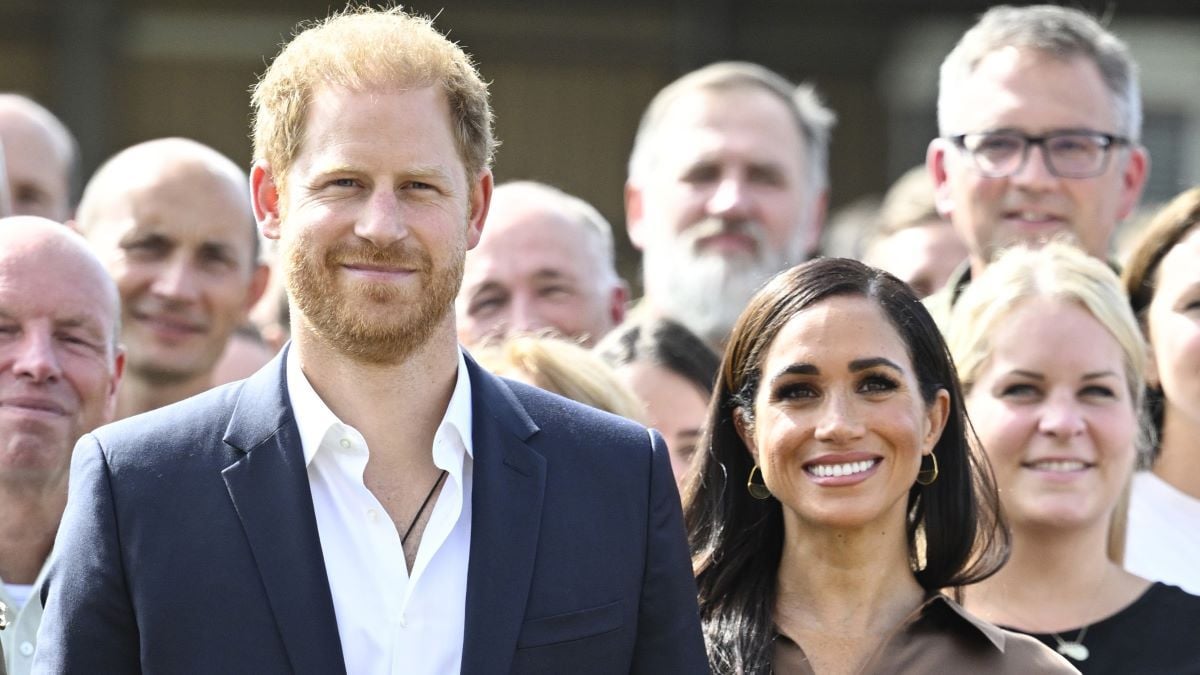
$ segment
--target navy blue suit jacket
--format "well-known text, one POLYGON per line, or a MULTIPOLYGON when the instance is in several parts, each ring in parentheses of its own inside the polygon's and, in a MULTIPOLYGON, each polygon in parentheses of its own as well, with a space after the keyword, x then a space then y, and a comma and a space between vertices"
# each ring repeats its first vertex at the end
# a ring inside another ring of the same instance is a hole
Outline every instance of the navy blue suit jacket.
MULTIPOLYGON (((341 673, 345 669, 299 436, 288 400, 282 355, 249 379, 97 430, 77 443, 72 463, 68 504, 52 557, 36 663, 39 673, 341 673)), ((474 458, 473 503, 462 673, 701 673, 707 669, 677 494, 662 437, 637 425, 529 387, 495 378, 467 359, 472 388, 474 458)))

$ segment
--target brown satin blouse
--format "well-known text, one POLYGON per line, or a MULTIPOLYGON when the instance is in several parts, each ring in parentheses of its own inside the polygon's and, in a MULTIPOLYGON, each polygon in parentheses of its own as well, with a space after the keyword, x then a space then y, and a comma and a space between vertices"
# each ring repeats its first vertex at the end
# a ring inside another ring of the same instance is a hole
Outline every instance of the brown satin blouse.
MULTIPOLYGON (((1079 673, 1064 658, 1033 638, 1004 630, 973 616, 947 596, 936 594, 931 596, 907 618, 876 651, 859 672, 863 674, 878 675, 897 673, 952 673, 1028 675, 1038 673, 1079 673)), ((801 647, 786 635, 779 633, 775 641, 773 656, 773 672, 777 675, 809 675, 814 673, 801 647)))

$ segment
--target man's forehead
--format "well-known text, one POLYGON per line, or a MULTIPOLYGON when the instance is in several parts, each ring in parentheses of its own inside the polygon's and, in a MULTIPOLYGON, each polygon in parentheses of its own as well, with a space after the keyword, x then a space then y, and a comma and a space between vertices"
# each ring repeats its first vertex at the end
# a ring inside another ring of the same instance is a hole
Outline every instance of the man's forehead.
POLYGON ((1097 65, 1092 59, 1081 55, 1064 57, 1033 49, 1008 46, 990 52, 981 58, 961 84, 952 106, 954 134, 1011 127, 1031 134, 1063 129, 1091 129, 1117 133, 1113 96, 1107 88, 1097 65))
POLYGON ((502 264, 481 266, 473 273, 464 274, 463 290, 477 290, 488 289, 512 291, 524 286, 564 281, 575 282, 579 280, 581 270, 557 259, 544 259, 540 260, 527 260, 516 266, 502 264))
POLYGON ((741 87, 735 89, 703 90, 684 94, 662 119, 657 150, 658 160, 686 164, 703 157, 714 157, 728 151, 742 153, 760 162, 769 162, 787 166, 802 167, 804 140, 793 115, 778 97, 760 89, 741 87))
POLYGON ((34 317, 50 317, 57 323, 86 323, 104 327, 115 321, 117 296, 115 287, 105 271, 93 263, 88 263, 73 255, 42 248, 13 255, 0 256, 0 315, 12 320, 34 317))
POLYGON ((220 178, 203 172, 191 172, 168 178, 150 179, 129 187, 124 193, 109 198, 94 227, 119 236, 134 233, 152 233, 174 240, 216 243, 248 248, 252 246, 250 235, 255 234, 248 193, 220 178))
MULTIPOLYGON (((573 270, 592 270, 599 265, 601 255, 598 250, 598 235, 591 234, 587 228, 565 221, 551 220, 523 222, 491 232, 491 236, 467 254, 467 277, 506 279, 529 278, 539 271, 555 270, 564 276, 574 276, 573 270)), ((485 236, 489 232, 485 225, 485 236)))

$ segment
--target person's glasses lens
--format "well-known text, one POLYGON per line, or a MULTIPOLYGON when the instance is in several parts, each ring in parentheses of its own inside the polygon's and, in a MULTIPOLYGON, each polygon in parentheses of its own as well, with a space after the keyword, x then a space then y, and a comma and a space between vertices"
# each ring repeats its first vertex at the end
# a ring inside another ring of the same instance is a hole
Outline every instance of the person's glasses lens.
POLYGON ((964 138, 965 147, 974 158, 980 170, 990 176, 1003 176, 1016 171, 1025 153, 1025 138, 1014 134, 991 133, 970 135, 964 138))
POLYGON ((1066 177, 1085 177, 1094 175, 1103 169, 1107 146, 1099 136, 1081 135, 1065 135, 1048 138, 1045 142, 1045 150, 1053 171, 1058 175, 1066 177))

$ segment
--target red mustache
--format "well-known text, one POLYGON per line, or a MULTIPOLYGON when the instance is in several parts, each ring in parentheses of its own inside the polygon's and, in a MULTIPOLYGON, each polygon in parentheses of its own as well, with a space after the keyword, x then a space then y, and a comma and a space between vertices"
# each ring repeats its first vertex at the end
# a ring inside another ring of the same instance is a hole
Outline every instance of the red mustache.
POLYGON ((380 247, 369 243, 361 244, 340 243, 330 248, 326 253, 326 261, 330 266, 343 265, 358 265, 408 269, 420 272, 426 272, 433 266, 427 253, 419 248, 402 244, 385 247, 380 247))

